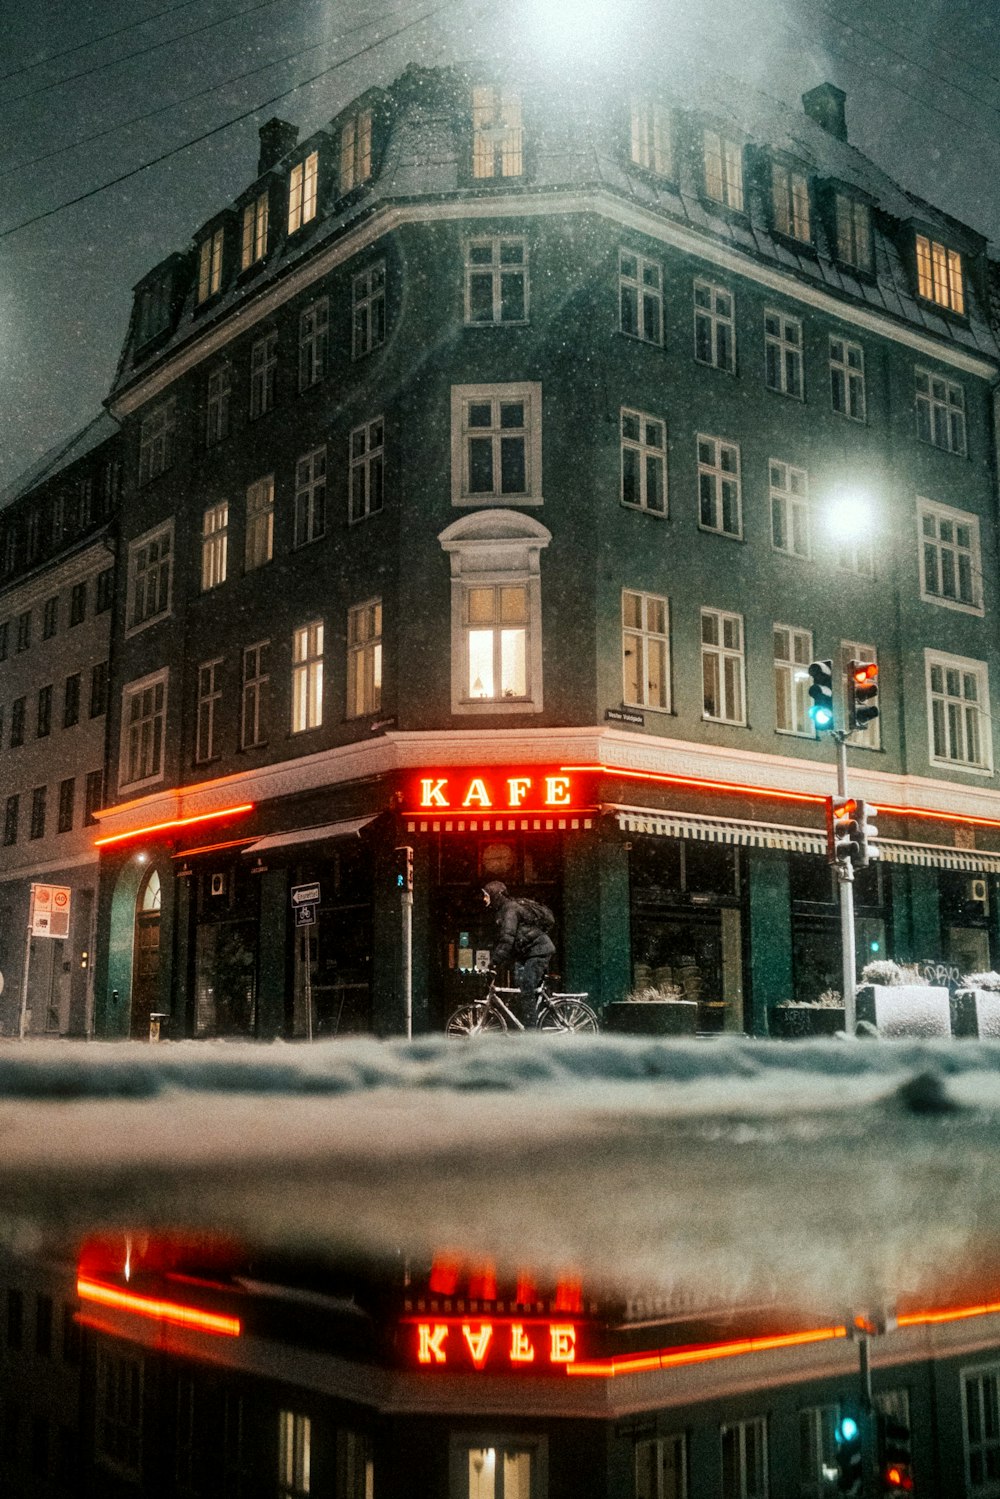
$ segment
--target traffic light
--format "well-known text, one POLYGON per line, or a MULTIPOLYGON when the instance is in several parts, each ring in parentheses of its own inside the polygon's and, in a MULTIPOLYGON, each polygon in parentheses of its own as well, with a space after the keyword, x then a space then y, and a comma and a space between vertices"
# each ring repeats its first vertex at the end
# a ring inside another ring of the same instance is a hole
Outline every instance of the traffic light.
POLYGON ((862 1427, 862 1412, 857 1406, 843 1409, 835 1431, 838 1491, 842 1494, 850 1496, 860 1496, 862 1492, 863 1462, 862 1447, 863 1440, 862 1427))
POLYGON ((398 846, 394 849, 393 858, 393 885, 400 892, 411 892, 413 888, 413 849, 409 846, 398 846))
POLYGON ((811 680, 809 695, 812 705, 808 711, 817 732, 828 731, 834 729, 833 688, 833 664, 831 659, 813 661, 808 667, 808 673, 811 680))
POLYGON ((856 862, 859 867, 866 867, 870 861, 881 857, 881 850, 878 842, 879 832, 876 822, 877 808, 869 802, 859 799, 856 804, 855 820, 857 824, 859 836, 859 856, 856 862))
POLYGON ((863 729, 879 716, 878 696, 879 692, 879 669, 876 663, 851 660, 848 666, 847 680, 848 692, 848 703, 847 726, 849 730, 863 729))
POLYGON ((827 842, 829 863, 835 863, 841 860, 849 860, 856 865, 860 861, 862 833, 858 818, 859 803, 855 798, 834 798, 827 799, 827 842))
POLYGON ((897 1418, 879 1413, 877 1419, 877 1472, 879 1485, 878 1493, 882 1495, 913 1493, 911 1434, 908 1426, 897 1418))

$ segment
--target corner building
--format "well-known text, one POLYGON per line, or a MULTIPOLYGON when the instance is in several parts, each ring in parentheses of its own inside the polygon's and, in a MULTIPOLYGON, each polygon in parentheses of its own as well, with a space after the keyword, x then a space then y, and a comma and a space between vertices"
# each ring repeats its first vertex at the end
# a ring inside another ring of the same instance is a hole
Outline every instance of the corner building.
POLYGON ((126 479, 102 857, 97 1034, 142 1035, 157 1012, 176 1036, 309 1034, 341 1033, 402 1030, 400 904, 391 879, 394 847, 414 848, 413 1026, 439 1029, 491 937, 477 888, 498 877, 556 911, 560 981, 605 1003, 636 987, 673 985, 699 1002, 699 1029, 767 1034, 770 1005, 840 987, 836 893, 825 860, 824 798, 835 790, 834 747, 809 722, 807 663, 832 658, 839 692, 848 659, 878 660, 882 715, 849 749, 851 791, 879 805, 884 859, 857 881, 860 950, 978 970, 999 964, 1000 818, 990 693, 998 691, 994 388, 1000 356, 990 310, 996 274, 979 235, 898 187, 848 143, 843 93, 826 84, 805 95, 802 111, 701 78, 682 92, 608 89, 575 99, 544 81, 410 68, 386 90, 370 90, 307 141, 280 119, 263 126, 257 178, 142 281, 109 408, 122 425, 126 479), (292 891, 316 884, 313 925, 297 926, 292 891))

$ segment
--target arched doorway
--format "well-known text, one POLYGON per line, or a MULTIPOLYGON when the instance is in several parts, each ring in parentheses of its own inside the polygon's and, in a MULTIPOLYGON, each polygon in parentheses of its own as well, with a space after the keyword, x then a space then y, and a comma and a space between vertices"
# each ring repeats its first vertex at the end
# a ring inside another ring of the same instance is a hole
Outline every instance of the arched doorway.
POLYGON ((161 908, 161 884, 158 872, 153 867, 141 884, 136 898, 133 949, 133 978, 129 1036, 134 1039, 149 1039, 150 1014, 158 1008, 159 988, 161 908))

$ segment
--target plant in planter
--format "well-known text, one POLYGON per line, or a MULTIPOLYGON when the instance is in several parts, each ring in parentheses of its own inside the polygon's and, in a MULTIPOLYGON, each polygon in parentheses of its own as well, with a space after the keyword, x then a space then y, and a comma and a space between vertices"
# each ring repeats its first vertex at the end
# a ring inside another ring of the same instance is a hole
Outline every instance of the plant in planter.
POLYGON ((1000 1037, 1000 973, 993 971, 968 973, 961 978, 958 989, 952 996, 952 1034, 956 1037, 1000 1037))
POLYGON ((928 981, 914 966, 902 965, 887 959, 872 961, 865 965, 861 974, 861 983, 897 987, 906 985, 928 987, 928 981))
POLYGON ((827 989, 814 1001, 784 1001, 770 1010, 769 1031, 772 1036, 786 1039, 835 1034, 844 1028, 844 1009, 842 997, 838 990, 827 989))
POLYGON ((683 986, 673 983, 664 983, 658 986, 644 985, 631 991, 620 1001, 612 1002, 606 1007, 605 1026, 607 1030, 618 1033, 644 1035, 693 1035, 697 1027, 698 1006, 696 1001, 685 998, 683 986))
POLYGON ((857 992, 857 1019, 874 1027, 881 1036, 889 1038, 928 1038, 950 1035, 952 1030, 952 1005, 947 987, 933 986, 916 967, 880 959, 865 965, 857 992))

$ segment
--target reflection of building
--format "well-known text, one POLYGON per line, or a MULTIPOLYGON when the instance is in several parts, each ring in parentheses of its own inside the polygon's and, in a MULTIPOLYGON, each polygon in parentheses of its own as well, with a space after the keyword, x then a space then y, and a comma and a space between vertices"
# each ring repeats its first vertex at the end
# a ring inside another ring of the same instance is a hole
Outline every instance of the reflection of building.
POLYGON ((399 913, 388 875, 395 843, 416 849, 414 1011, 418 1028, 439 1027, 490 934, 475 903, 478 883, 498 874, 556 909, 563 979, 606 1002, 634 986, 674 987, 699 1001, 700 1028, 766 1033, 769 1004, 839 985, 835 902, 824 859, 822 798, 834 788, 832 744, 812 736, 804 671, 811 658, 879 660, 883 713, 850 750, 852 785, 882 807, 885 860, 858 887, 861 945, 901 958, 947 958, 977 970, 999 962, 1000 820, 990 694, 999 690, 993 389, 1000 361, 988 313, 992 268, 977 234, 901 190, 847 143, 842 94, 827 84, 809 92, 801 114, 728 84, 571 97, 550 85, 410 69, 389 88, 368 91, 307 141, 279 120, 263 127, 257 176, 142 280, 110 406, 123 427, 126 498, 102 864, 98 1032, 142 1034, 150 1011, 169 1012, 171 1035, 305 1034, 307 996, 318 1033, 401 1029, 399 913), (862 493, 869 507, 845 539, 827 529, 841 500, 862 493), (290 890, 315 883, 314 924, 295 927, 290 890))

